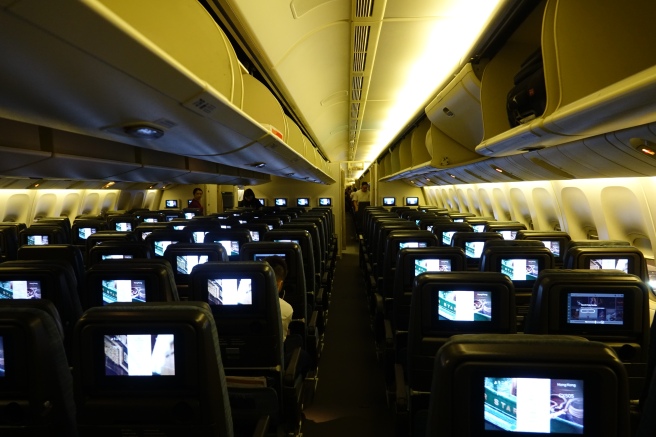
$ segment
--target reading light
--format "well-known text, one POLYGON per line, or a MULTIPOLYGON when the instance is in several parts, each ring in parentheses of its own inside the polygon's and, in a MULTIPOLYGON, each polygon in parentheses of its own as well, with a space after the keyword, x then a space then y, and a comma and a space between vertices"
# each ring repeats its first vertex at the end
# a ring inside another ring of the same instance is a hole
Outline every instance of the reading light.
POLYGON ((456 179, 456 176, 452 174, 449 174, 450 177, 454 179, 456 179))
POLYGON ((266 163, 262 162, 256 162, 249 164, 249 165, 256 168, 262 168, 266 166, 266 163))
POLYGON ((102 189, 106 189, 109 188, 115 184, 115 182, 113 181, 111 181, 102 186, 102 189))
POLYGON ((656 152, 653 150, 647 147, 641 147, 640 150, 642 153, 651 156, 655 156, 656 154, 656 152))
POLYGON ((125 133, 131 136, 136 138, 151 139, 157 139, 163 136, 164 132, 163 130, 152 126, 144 125, 132 125, 130 126, 126 126, 123 128, 125 133))
POLYGON ((497 167, 494 167, 494 170, 498 172, 503 174, 504 172, 503 170, 497 167))

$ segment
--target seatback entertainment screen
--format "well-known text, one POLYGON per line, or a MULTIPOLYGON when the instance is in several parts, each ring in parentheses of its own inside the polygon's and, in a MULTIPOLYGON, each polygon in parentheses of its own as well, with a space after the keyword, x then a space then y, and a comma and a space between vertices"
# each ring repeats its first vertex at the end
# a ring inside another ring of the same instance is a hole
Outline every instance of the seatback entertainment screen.
POLYGON ((101 281, 102 291, 103 305, 116 302, 146 302, 146 284, 144 280, 140 279, 137 280, 133 279, 110 279, 101 281))
POLYGON ((451 259, 436 259, 414 259, 415 272, 415 276, 427 272, 436 272, 451 271, 451 259))
POLYGON ((241 279, 208 279, 208 303, 211 305, 252 305, 252 286, 250 277, 241 279))
POLYGON ((572 324, 597 324, 620 325, 624 325, 624 299, 625 297, 623 293, 591 293, 583 292, 579 293, 573 292, 567 294, 567 323, 572 324))
POLYGON ((439 305, 438 312, 439 320, 464 321, 491 321, 492 315, 492 297, 490 291, 478 291, 456 290, 454 291, 439 291, 439 305))
POLYGON ((36 280, 26 281, 16 280, 18 281, 0 281, 0 299, 42 299, 41 285, 40 281, 36 280))
POLYGON ((175 336, 171 334, 122 334, 118 335, 104 335, 105 376, 174 376, 176 371, 175 360, 175 336))

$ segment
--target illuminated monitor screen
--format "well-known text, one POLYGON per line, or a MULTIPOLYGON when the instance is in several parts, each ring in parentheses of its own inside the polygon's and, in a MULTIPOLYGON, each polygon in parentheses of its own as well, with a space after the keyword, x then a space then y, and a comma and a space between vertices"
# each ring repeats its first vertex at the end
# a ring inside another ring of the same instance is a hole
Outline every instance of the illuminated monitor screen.
POLYGON ((193 212, 185 212, 184 215, 185 219, 192 219, 196 214, 193 212))
POLYGON ((473 258, 480 258, 483 250, 484 245, 484 241, 472 241, 470 242, 465 242, 465 253, 466 257, 473 258))
POLYGON ((153 232, 151 231, 145 231, 141 232, 142 241, 143 240, 145 240, 147 236, 151 234, 153 232))
POLYGON ((530 281, 536 280, 539 272, 537 259, 518 259, 514 258, 512 259, 501 259, 501 272, 507 275, 511 280, 530 281))
POLYGON ((415 272, 415 276, 427 272, 436 272, 451 271, 451 260, 447 259, 437 259, 432 258, 428 259, 414 259, 415 272))
POLYGON ((173 200, 167 199, 169 200, 165 200, 165 204, 166 208, 178 208, 178 202, 177 200, 173 200))
POLYGON ((297 206, 302 207, 306 207, 310 205, 310 199, 308 198, 297 198, 297 206))
POLYGON ((332 206, 332 199, 330 198, 319 198, 319 206, 332 206))
POLYGON ((185 229, 186 225, 173 225, 173 230, 181 230, 185 229))
POLYGON ((629 273, 628 268, 628 264, 629 260, 625 258, 619 259, 590 259, 589 264, 589 269, 615 269, 623 271, 625 273, 629 273))
POLYGON ((174 243, 173 241, 155 241, 154 244, 154 252, 156 256, 164 256, 165 251, 168 246, 174 243))
POLYGON ((249 232, 251 236, 252 241, 255 242, 260 241, 260 235, 259 231, 249 231, 249 232))
POLYGON ((506 230, 504 231, 498 231, 499 234, 501 234, 504 240, 515 240, 517 233, 517 231, 515 230, 506 230))
POLYGON ((86 227, 88 228, 78 228, 78 238, 81 239, 85 240, 92 234, 96 233, 97 229, 95 228, 90 228, 86 227))
POLYGON ((41 283, 37 280, 23 281, 18 280, 14 281, 0 281, 0 299, 41 299, 42 297, 41 283))
POLYGON ((274 242, 292 242, 300 245, 300 244, 299 240, 291 239, 275 239, 274 242))
POLYGON ((144 218, 143 222, 148 223, 154 223, 158 222, 157 218, 147 217, 148 218, 144 218))
POLYGON ((433 228, 433 225, 427 225, 426 227, 426 231, 427 230, 430 232, 432 232, 433 228))
POLYGON ((4 337, 0 335, 0 378, 4 377, 5 375, 5 370, 4 349, 4 337))
POLYGON ((496 431, 556 434, 583 434, 584 428, 584 381, 575 379, 519 378, 497 377, 484 377, 484 430, 496 431))
POLYGON ((395 197, 383 197, 383 205, 386 206, 395 206, 395 197))
POLYGON ((204 231, 195 231, 192 233, 195 244, 196 243, 203 243, 204 241, 205 235, 208 233, 204 231))
POLYGON ((288 206, 287 205, 287 198, 275 198, 274 202, 275 206, 284 207, 288 206))
POLYGON ((268 254, 254 254, 254 260, 257 261, 266 261, 266 258, 276 256, 285 259, 285 254, 283 253, 272 253, 268 254))
POLYGON ((101 260, 116 259, 133 259, 133 255, 125 254, 127 255, 121 254, 110 254, 104 255, 105 254, 101 255, 101 260))
POLYGON ((178 273, 185 274, 190 274, 192 270, 196 265, 201 264, 208 262, 208 255, 178 255, 176 258, 176 269, 178 273))
POLYGON ((123 279, 101 280, 103 305, 118 302, 146 302, 146 285, 145 280, 123 279))
POLYGON ((452 238, 455 233, 455 231, 446 231, 442 232, 442 241, 443 245, 451 246, 452 238))
POLYGON ((485 224, 478 224, 476 225, 472 225, 472 228, 474 232, 484 232, 485 228, 485 224))
POLYGON ((120 335, 104 335, 105 371, 105 376, 175 376, 175 343, 173 334, 122 334, 120 335))
POLYGON ((267 224, 268 230, 272 230, 274 229, 274 225, 270 224, 267 224))
POLYGON ((115 230, 121 232, 131 232, 132 230, 132 224, 129 222, 116 222, 115 225, 115 230))
POLYGON ((406 197, 405 202, 406 205, 409 206, 414 206, 418 205, 418 197, 406 197))
POLYGON ((465 221, 464 218, 456 218, 452 220, 454 221, 452 222, 457 223, 461 223, 465 221))
POLYGON ((572 324, 591 324, 624 325, 624 293, 582 293, 573 292, 567 294, 567 323, 572 324))
POLYGON ((222 240, 218 241, 225 249, 229 257, 230 256, 235 256, 239 255, 239 241, 222 240))
POLYGON ((492 312, 491 291, 471 291, 457 290, 455 291, 439 291, 439 303, 438 312, 439 320, 464 321, 491 321, 492 317, 492 312))
POLYGON ((244 279, 208 279, 208 303, 211 305, 252 305, 251 278, 244 279))
POLYGON ((49 239, 47 235, 28 235, 27 238, 27 245, 48 245, 49 243, 49 239))
POLYGON ((425 242, 419 242, 413 241, 415 242, 399 242, 399 249, 408 248, 422 248, 427 247, 427 243, 425 242))
POLYGON ((542 242, 552 253, 555 257, 561 256, 560 255, 560 242, 558 241, 542 241, 542 242))

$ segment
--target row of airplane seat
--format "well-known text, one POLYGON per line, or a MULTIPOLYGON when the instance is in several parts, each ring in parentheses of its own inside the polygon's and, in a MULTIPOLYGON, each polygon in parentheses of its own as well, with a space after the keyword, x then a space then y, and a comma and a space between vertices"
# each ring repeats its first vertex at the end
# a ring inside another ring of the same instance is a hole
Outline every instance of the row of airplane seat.
MULTIPOLYGON (((258 223, 258 241, 254 241, 247 222, 236 229, 222 228, 221 218, 207 217, 163 223, 156 228, 150 223, 136 226, 134 231, 95 231, 84 246, 72 244, 18 245, 14 256, 0 263, 1 305, 5 302, 42 302, 51 304, 61 325, 64 355, 73 369, 93 369, 82 381, 99 375, 98 363, 84 359, 80 366, 77 331, 84 320, 109 308, 115 308, 117 318, 129 324, 119 308, 139 308, 150 312, 150 306, 202 304, 208 307, 219 334, 218 346, 229 382, 229 398, 235 427, 249 430, 234 435, 250 435, 250 425, 260 423, 260 432, 299 432, 304 395, 315 388, 323 334, 326 325, 329 293, 323 290, 329 287, 335 263, 334 223, 327 225, 332 211, 322 210, 308 216, 307 222, 292 222, 292 211, 271 230, 267 224, 258 223), (288 334, 301 339, 286 349, 281 324, 278 290, 273 270, 265 260, 272 255, 285 259, 288 270, 284 285, 284 298, 294 308, 288 334), (313 243, 322 248, 317 225, 325 224, 331 235, 317 258, 313 243), (205 242, 195 243, 194 232, 200 232, 205 242), (146 237, 139 233, 140 226, 150 226, 146 237), (320 260, 320 274, 315 274, 314 259, 320 260), (232 257, 228 250, 236 247, 238 254, 232 257)), ((125 424, 109 423, 91 404, 104 401, 98 399, 83 406, 77 397, 78 429, 82 435, 101 435, 91 431, 100 424, 114 429, 125 428, 125 424)), ((108 376, 97 381, 103 386, 91 389, 115 399, 117 395, 105 390, 114 380, 128 396, 132 387, 151 389, 156 378, 114 378, 108 376)), ((188 400, 172 406, 171 416, 191 414, 197 418, 198 402, 188 400)), ((144 424, 134 425, 138 429, 155 429, 161 425, 151 410, 143 410, 144 424)), ((142 415, 122 411, 123 406, 117 404, 115 417, 125 416, 126 423, 139 422, 142 415)), ((190 383, 189 376, 164 380, 175 383, 165 386, 174 392, 190 383)), ((174 364, 185 373, 191 369, 186 346, 181 346, 185 356, 174 364)), ((112 351, 128 347, 123 341, 131 335, 112 338, 112 351)), ((185 330, 181 344, 193 343, 190 333, 185 330)), ((225 217, 238 217, 255 212, 241 210, 225 217)), ((0 226, 21 233, 14 223, 0 226)), ((34 235, 45 230, 47 225, 36 225, 34 235)), ((184 435, 231 435, 223 433, 200 433, 184 435)), ((190 418, 181 418, 178 432, 190 418)), ((126 405, 126 409, 139 410, 135 405, 126 405)), ((83 395, 85 405, 90 396, 83 395)), ((94 353, 102 350, 94 345, 94 353)))
POLYGON ((648 397, 656 355, 656 345, 650 339, 650 297, 653 291, 648 284, 647 266, 642 252, 624 241, 575 241, 562 231, 547 232, 526 230, 523 224, 501 222, 427 208, 390 210, 367 206, 360 217, 360 263, 371 304, 371 317, 377 333, 379 355, 385 371, 388 395, 397 415, 397 435, 496 435, 500 432, 537 433, 564 433, 568 435, 639 435, 636 430, 648 427, 640 410, 648 397), (533 381, 541 385, 544 398, 552 397, 543 410, 529 408, 528 389, 533 381), (597 402, 599 383, 620 397, 612 402, 597 402), (564 393, 576 400, 576 409, 569 409, 574 402, 553 402, 564 393), (582 411, 612 415, 597 422, 582 411), (559 385, 577 387, 570 392, 561 390, 559 385), (581 353, 571 353, 578 348, 573 342, 582 342, 581 353), (462 390, 452 383, 455 379, 463 383, 462 390), (567 354, 554 352, 561 344, 567 354), (492 358, 498 348, 501 359, 492 358), (530 424, 540 416, 540 425, 530 424))

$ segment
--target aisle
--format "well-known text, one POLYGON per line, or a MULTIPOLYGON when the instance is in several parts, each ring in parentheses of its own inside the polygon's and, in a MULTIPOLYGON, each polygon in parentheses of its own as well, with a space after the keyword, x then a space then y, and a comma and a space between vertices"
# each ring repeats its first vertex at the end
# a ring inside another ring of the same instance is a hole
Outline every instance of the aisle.
POLYGON ((393 436, 394 432, 392 410, 387 406, 384 379, 381 367, 376 358, 374 338, 370 323, 367 300, 358 261, 358 248, 350 217, 347 217, 348 245, 337 264, 324 347, 319 369, 319 380, 314 401, 305 411, 306 418, 302 429, 304 437, 375 436, 380 437, 393 436))

